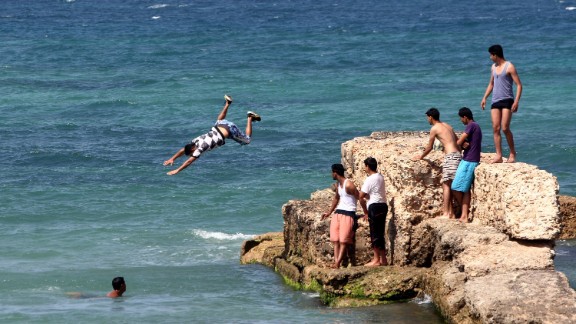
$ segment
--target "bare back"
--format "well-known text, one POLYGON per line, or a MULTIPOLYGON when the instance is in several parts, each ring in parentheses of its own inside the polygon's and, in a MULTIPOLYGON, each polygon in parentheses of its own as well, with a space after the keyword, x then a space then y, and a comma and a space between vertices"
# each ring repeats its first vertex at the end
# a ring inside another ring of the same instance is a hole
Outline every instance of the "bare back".
POLYGON ((451 153, 459 151, 457 144, 457 138, 452 127, 449 124, 438 121, 432 127, 430 133, 430 139, 432 142, 434 138, 437 138, 442 144, 444 148, 444 153, 451 153))

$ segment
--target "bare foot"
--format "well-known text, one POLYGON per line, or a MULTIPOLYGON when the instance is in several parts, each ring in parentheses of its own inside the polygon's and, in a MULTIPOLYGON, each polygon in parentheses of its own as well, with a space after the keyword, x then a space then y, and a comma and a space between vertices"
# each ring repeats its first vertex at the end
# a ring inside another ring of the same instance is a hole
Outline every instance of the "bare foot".
POLYGON ((468 218, 467 217, 465 218, 461 217, 459 221, 463 223, 468 223, 468 218))
POLYGON ((329 267, 329 268, 334 269, 339 269, 339 266, 335 264, 331 264, 329 267))
POLYGON ((493 159, 492 159, 490 163, 502 163, 503 161, 502 157, 501 156, 497 156, 493 159))
POLYGON ((372 261, 366 264, 364 265, 368 267, 373 267, 381 265, 379 264, 381 263, 372 261))
POLYGON ((440 216, 439 216, 435 218, 444 219, 449 219, 450 217, 450 215, 442 214, 444 215, 440 216))
POLYGON ((506 163, 514 163, 516 162, 515 155, 511 154, 510 154, 509 158, 506 161, 506 163))

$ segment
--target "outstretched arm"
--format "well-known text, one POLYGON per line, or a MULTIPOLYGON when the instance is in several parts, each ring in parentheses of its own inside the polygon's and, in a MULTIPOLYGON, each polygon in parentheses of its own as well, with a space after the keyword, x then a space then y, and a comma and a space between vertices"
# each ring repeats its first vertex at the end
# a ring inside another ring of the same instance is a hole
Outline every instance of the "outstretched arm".
POLYGON ((181 156, 184 155, 184 148, 181 149, 173 155, 170 159, 166 160, 163 164, 165 166, 169 165, 173 165, 174 161, 181 156))
POLYGON ((188 159, 178 168, 167 173, 169 175, 174 175, 178 173, 186 168, 191 164, 197 159, 197 158, 193 156, 188 159))
POLYGON ((426 156, 432 151, 436 135, 436 134, 433 127, 430 132, 429 141, 424 151, 421 155, 417 155, 412 158, 414 161, 423 159, 426 156))

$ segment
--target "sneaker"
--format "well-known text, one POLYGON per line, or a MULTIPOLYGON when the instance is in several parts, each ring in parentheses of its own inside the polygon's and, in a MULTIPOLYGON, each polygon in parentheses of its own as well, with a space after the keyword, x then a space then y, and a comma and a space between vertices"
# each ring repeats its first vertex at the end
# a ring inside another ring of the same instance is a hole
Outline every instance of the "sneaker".
POLYGON ((227 102, 232 103, 233 100, 231 96, 225 94, 224 97, 224 98, 227 102))
POLYGON ((250 111, 248 111, 247 114, 248 117, 253 117, 251 118, 255 121, 261 121, 261 119, 260 115, 254 112, 250 111))

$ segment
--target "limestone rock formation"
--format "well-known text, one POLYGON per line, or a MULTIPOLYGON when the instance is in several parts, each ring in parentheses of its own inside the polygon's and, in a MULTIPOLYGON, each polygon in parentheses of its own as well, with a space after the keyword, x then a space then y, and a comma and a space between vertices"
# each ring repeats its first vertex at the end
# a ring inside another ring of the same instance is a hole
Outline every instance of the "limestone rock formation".
POLYGON ((572 239, 576 238, 576 197, 560 196, 559 199, 560 208, 560 212, 562 220, 562 231, 559 239, 572 239))
POLYGON ((558 195, 559 187, 555 177, 545 171, 538 169, 534 166, 523 163, 503 164, 485 164, 479 166, 475 174, 476 178, 472 209, 474 216, 480 223, 493 226, 515 239, 534 240, 552 240, 558 238, 560 231, 560 221, 558 203, 558 195))
MULTIPOLYGON (((384 175, 389 196, 390 213, 389 234, 395 245, 391 247, 395 263, 402 265, 409 263, 406 252, 410 245, 412 228, 424 220, 440 215, 442 205, 441 170, 444 154, 438 151, 432 151, 423 161, 412 161, 411 158, 420 153, 427 142, 428 134, 421 132, 414 133, 406 132, 401 133, 375 132, 369 137, 359 137, 342 144, 342 160, 350 176, 359 187, 367 176, 363 170, 363 160, 370 156, 375 157, 381 167, 380 172, 384 175)), ((560 235, 560 218, 558 206, 558 184, 554 176, 533 166, 523 163, 505 164, 489 164, 493 154, 482 154, 481 163, 475 171, 476 179, 472 193, 472 202, 470 216, 473 222, 492 226, 514 239, 537 240, 554 240, 560 235)))
POLYGON ((574 323, 576 319, 574 313, 576 306, 576 293, 569 287, 567 278, 560 272, 539 270, 540 271, 518 271, 511 274, 495 274, 471 279, 465 283, 464 288, 466 299, 466 304, 469 309, 470 318, 483 323, 574 323), (548 297, 549 301, 541 299, 548 297))
POLYGON ((241 264, 259 263, 271 267, 275 266, 276 259, 282 255, 284 251, 284 243, 282 233, 268 233, 266 234, 260 235, 250 240, 244 241, 241 248, 241 264))
POLYGON ((356 248, 348 254, 347 269, 331 270, 326 266, 333 262, 332 247, 329 241, 329 220, 320 220, 321 214, 329 208, 334 191, 327 189, 313 193, 310 200, 291 200, 283 206, 284 232, 257 238, 243 246, 242 262, 252 262, 258 259, 273 267, 289 281, 302 287, 321 291, 325 302, 333 306, 365 305, 407 299, 423 293, 429 294, 444 316, 453 323, 561 323, 576 322, 576 295, 563 274, 554 270, 554 240, 560 235, 562 214, 566 219, 570 204, 558 203, 558 185, 553 175, 526 164, 489 164, 484 162, 493 157, 489 154, 482 154, 482 162, 475 172, 476 179, 472 196, 471 223, 466 224, 453 220, 436 218, 441 212, 442 191, 440 184, 442 152, 432 152, 424 161, 411 161, 412 157, 419 153, 427 142, 428 134, 408 132, 391 133, 377 132, 368 137, 357 138, 342 144, 342 162, 347 170, 347 175, 359 188, 366 177, 363 171, 363 160, 370 156, 376 158, 387 185, 389 208, 386 230, 388 259, 394 266, 373 268, 358 266, 370 260, 368 224, 361 220, 356 235, 356 248), (259 248, 259 244, 271 244, 265 248, 259 248))

